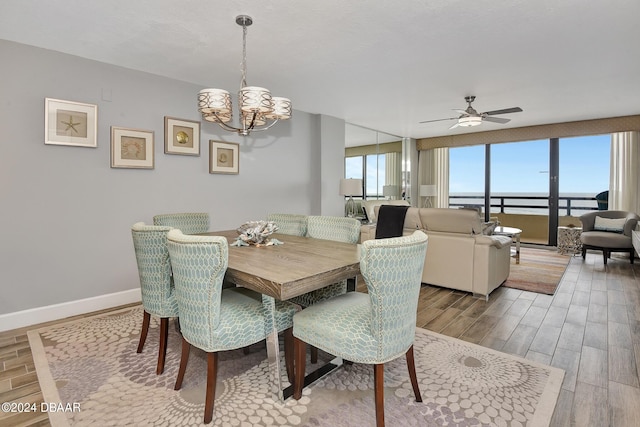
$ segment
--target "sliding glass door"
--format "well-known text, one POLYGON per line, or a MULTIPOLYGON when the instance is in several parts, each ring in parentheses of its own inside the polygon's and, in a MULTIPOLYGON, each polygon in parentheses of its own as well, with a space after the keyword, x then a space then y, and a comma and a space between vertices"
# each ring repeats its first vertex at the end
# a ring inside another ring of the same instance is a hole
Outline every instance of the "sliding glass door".
POLYGON ((450 192, 449 205, 453 207, 468 206, 480 207, 485 218, 497 217, 502 225, 522 229, 522 242, 557 245, 557 226, 581 226, 579 216, 587 212, 598 209, 596 195, 608 191, 611 136, 607 135, 542 140, 450 148, 450 192))

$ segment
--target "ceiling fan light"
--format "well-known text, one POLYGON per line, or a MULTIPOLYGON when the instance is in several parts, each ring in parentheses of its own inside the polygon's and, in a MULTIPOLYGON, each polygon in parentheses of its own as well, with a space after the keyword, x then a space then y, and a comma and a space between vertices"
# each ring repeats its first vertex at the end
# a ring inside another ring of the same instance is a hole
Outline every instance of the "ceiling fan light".
POLYGON ((220 89, 208 88, 200 91, 198 95, 198 110, 204 114, 209 114, 214 112, 224 114, 231 113, 232 109, 230 95, 228 91, 220 89))
POLYGON ((281 97, 272 97, 273 107, 273 112, 265 114, 264 117, 269 119, 273 119, 286 120, 290 118, 292 113, 292 107, 290 99, 281 97))
POLYGON ((478 116, 467 116, 463 117, 458 118, 458 125, 464 127, 468 127, 480 125, 482 122, 482 118, 478 116))
POLYGON ((255 112, 264 113, 269 113, 273 111, 273 103, 271 94, 269 90, 261 87, 254 87, 248 86, 240 89, 238 95, 241 111, 249 113, 255 112))

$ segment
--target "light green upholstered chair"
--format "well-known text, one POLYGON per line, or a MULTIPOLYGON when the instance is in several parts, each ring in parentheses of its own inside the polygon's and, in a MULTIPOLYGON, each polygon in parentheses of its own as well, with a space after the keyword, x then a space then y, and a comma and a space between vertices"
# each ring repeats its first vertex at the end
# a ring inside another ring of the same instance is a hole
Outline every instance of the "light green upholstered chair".
MULTIPOLYGON (((361 224, 356 218, 324 216, 307 216, 307 236, 312 238, 330 240, 347 243, 358 244, 360 237, 361 224)), ((345 280, 326 287, 301 295, 289 300, 304 307, 306 307, 331 297, 345 293, 347 289, 347 281, 345 280)))
MULTIPOLYGON (((181 360, 174 390, 179 390, 182 384, 189 356, 190 349, 192 345, 207 352, 207 379, 204 422, 209 423, 213 416, 217 370, 218 352, 228 350, 242 348, 265 339, 272 330, 271 321, 260 295, 247 289, 234 288, 230 289, 222 289, 222 283, 228 264, 228 244, 226 238, 219 236, 199 236, 185 235, 179 229, 168 232, 167 243, 174 277, 177 301, 181 316, 182 348, 181 360)), ((292 338, 291 330, 293 314, 298 310, 295 305, 285 302, 277 302, 275 316, 276 327, 281 331, 285 330, 285 355, 287 372, 293 380, 292 338)))
POLYGON ((421 231, 416 231, 410 236, 365 241, 361 246, 360 268, 369 293, 350 292, 310 306, 295 315, 293 328, 296 375, 294 383, 294 399, 300 399, 304 380, 306 343, 355 363, 373 364, 377 427, 384 426, 384 364, 406 354, 409 375, 417 402, 422 401, 416 375, 413 352, 418 299, 420 291, 422 273, 427 247, 427 236, 421 231))
POLYGON ((305 236, 307 232, 307 216, 298 214, 272 213, 267 216, 267 220, 275 223, 278 227, 277 233, 299 236, 305 236))
POLYGON ((178 316, 178 307, 174 291, 169 256, 167 248, 167 234, 172 227, 145 225, 142 221, 133 225, 131 229, 140 282, 143 308, 144 308, 143 323, 137 353, 142 352, 148 332, 151 314, 160 318, 160 332, 158 360, 156 373, 161 374, 164 370, 168 333, 168 327, 169 319, 178 316))
MULTIPOLYGON (((361 222, 354 218, 326 216, 307 216, 307 237, 356 244, 360 241, 361 222)), ((316 303, 347 292, 347 280, 342 281, 301 295, 288 300, 304 308, 316 303)), ((317 363, 318 353, 316 347, 311 347, 311 363, 317 363)))
POLYGON ((185 234, 195 234, 209 232, 210 221, 208 213, 199 213, 176 213, 155 215, 153 218, 154 225, 168 226, 179 229, 185 234))

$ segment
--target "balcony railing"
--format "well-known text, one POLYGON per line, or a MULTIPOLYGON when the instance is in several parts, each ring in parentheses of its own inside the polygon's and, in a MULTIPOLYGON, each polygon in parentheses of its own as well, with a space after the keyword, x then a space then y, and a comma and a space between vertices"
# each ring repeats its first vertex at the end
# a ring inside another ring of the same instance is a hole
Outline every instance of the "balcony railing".
MULTIPOLYGON (((544 215, 548 214, 548 196, 525 196, 503 195, 491 195, 490 213, 520 213, 525 210, 535 214, 537 210, 542 211, 538 214, 544 215), (545 201, 546 203, 513 203, 513 201, 545 201), (507 208, 512 212, 506 212, 507 208)), ((596 197, 563 196, 559 196, 559 213, 565 212, 565 216, 571 216, 574 211, 579 212, 578 216, 582 213, 590 211, 598 210, 596 197), (589 202, 593 202, 593 207, 589 202)), ((453 207, 468 206, 484 208, 484 196, 480 195, 449 195, 449 206, 453 207), (457 199, 466 201, 456 203, 457 199), (479 203, 474 203, 476 199, 479 203)))

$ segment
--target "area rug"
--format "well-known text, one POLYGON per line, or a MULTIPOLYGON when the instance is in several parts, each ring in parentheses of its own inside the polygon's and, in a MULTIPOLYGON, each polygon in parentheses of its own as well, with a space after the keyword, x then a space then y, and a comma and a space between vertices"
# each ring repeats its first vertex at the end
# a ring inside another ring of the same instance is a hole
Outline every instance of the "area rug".
POLYGON ((553 295, 561 279, 571 258, 569 255, 562 255, 552 250, 532 248, 521 248, 519 265, 515 263, 515 259, 512 258, 509 277, 503 286, 527 291, 553 295))
MULTIPOLYGON (((171 326, 165 373, 156 376, 158 322, 153 322, 142 354, 135 353, 143 314, 141 307, 133 307, 94 317, 28 332, 29 339, 45 402, 56 405, 57 410, 48 414, 53 426, 111 425, 190 426, 202 424, 206 373, 206 360, 202 352, 193 349, 181 391, 172 390, 179 365, 180 336, 171 326)), ((385 417, 387 426, 547 426, 551 420, 565 371, 417 328, 414 347, 417 375, 423 399, 422 403, 415 403, 404 356, 385 365, 385 417)), ((266 349, 258 342, 246 356, 242 350, 220 353, 213 426, 295 426, 320 427, 375 426, 373 370, 371 366, 359 364, 344 365, 305 389, 301 400, 288 399, 281 405, 270 397, 266 349)))

